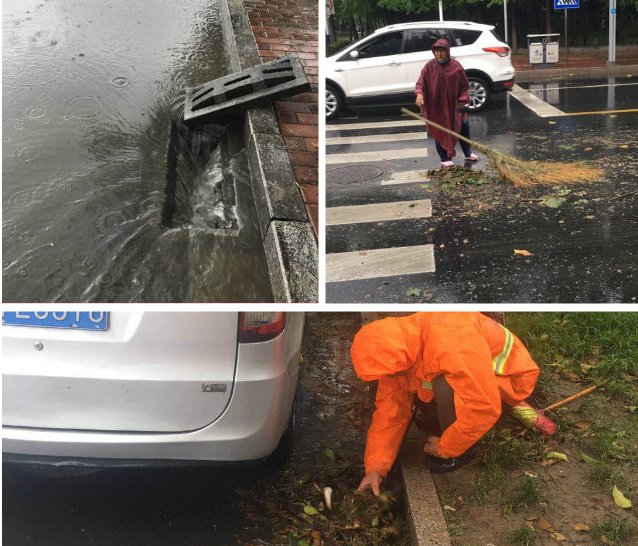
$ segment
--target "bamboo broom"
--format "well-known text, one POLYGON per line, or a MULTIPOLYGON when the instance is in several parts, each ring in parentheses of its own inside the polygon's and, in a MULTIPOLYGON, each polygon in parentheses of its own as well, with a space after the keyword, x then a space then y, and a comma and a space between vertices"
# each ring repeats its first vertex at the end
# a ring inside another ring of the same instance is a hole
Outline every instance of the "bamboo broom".
POLYGON ((524 161, 515 158, 492 149, 483 144, 476 142, 419 115, 405 108, 401 108, 403 113, 434 127, 469 144, 489 157, 494 167, 503 178, 512 182, 515 186, 522 187, 570 183, 577 183, 601 179, 603 173, 601 169, 578 164, 566 164, 554 162, 524 161))
POLYGON ((541 410, 537 410, 527 403, 523 401, 512 407, 513 416, 520 420, 523 424, 529 428, 534 428, 543 434, 548 435, 554 434, 558 429, 557 425, 544 415, 545 413, 561 407, 594 391, 598 386, 594 385, 560 401, 557 402, 541 410))

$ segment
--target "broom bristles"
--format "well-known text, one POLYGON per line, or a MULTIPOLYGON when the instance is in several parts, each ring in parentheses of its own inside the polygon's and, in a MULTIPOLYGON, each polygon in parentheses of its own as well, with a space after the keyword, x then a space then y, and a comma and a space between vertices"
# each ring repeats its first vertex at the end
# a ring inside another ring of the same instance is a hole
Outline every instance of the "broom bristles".
POLYGON ((490 160, 496 170, 501 177, 512 182, 516 187, 527 187, 537 185, 546 185, 572 183, 579 183, 598 180, 602 177, 603 173, 601 169, 580 164, 566 164, 554 162, 523 161, 492 149, 483 144, 476 142, 402 107, 402 112, 437 128, 469 144, 486 155, 490 160))
POLYGON ((556 433, 558 429, 557 425, 530 405, 525 402, 520 402, 520 403, 512 407, 513 415, 525 425, 529 428, 533 428, 545 435, 552 435, 556 433))

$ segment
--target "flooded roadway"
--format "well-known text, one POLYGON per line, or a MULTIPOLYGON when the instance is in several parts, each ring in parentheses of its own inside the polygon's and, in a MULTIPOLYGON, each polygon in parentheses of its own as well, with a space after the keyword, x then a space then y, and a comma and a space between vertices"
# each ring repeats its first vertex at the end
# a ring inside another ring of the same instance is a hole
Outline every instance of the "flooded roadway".
POLYGON ((235 130, 228 130, 207 158, 193 158, 185 151, 176 163, 177 187, 189 213, 169 227, 161 225, 170 121, 181 113, 184 87, 226 75, 226 50, 222 33, 218 3, 210 0, 156 1, 152 3, 117 0, 96 3, 77 0, 6 0, 3 4, 3 296, 5 302, 147 301, 152 302, 206 301, 272 301, 272 295, 252 197, 247 161, 235 130))

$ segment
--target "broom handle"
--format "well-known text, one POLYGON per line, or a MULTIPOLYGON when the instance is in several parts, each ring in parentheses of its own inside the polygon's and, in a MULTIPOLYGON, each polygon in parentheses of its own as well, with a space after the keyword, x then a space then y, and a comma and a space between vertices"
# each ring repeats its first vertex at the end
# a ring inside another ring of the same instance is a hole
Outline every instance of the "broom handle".
POLYGON ((429 125, 431 125, 442 131, 455 137, 456 138, 465 142, 484 152, 485 152, 485 147, 479 143, 463 136, 432 121, 427 119, 422 116, 411 111, 406 108, 401 108, 401 112, 410 116, 416 119, 418 119, 429 125))
POLYGON ((553 404, 542 410, 543 413, 553 410, 573 401, 595 390, 598 386, 594 385, 582 391, 560 401, 553 404))

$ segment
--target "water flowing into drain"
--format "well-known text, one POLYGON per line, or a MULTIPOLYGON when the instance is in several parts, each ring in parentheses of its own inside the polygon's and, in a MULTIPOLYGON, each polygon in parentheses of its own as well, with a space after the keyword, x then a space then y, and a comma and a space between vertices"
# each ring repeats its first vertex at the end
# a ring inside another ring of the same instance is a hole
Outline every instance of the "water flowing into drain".
POLYGON ((180 118, 172 119, 167 155, 163 210, 161 221, 163 226, 168 228, 188 225, 202 230, 237 230, 235 183, 233 174, 229 169, 228 150, 225 127, 214 124, 204 124, 194 127, 187 127, 180 118))

